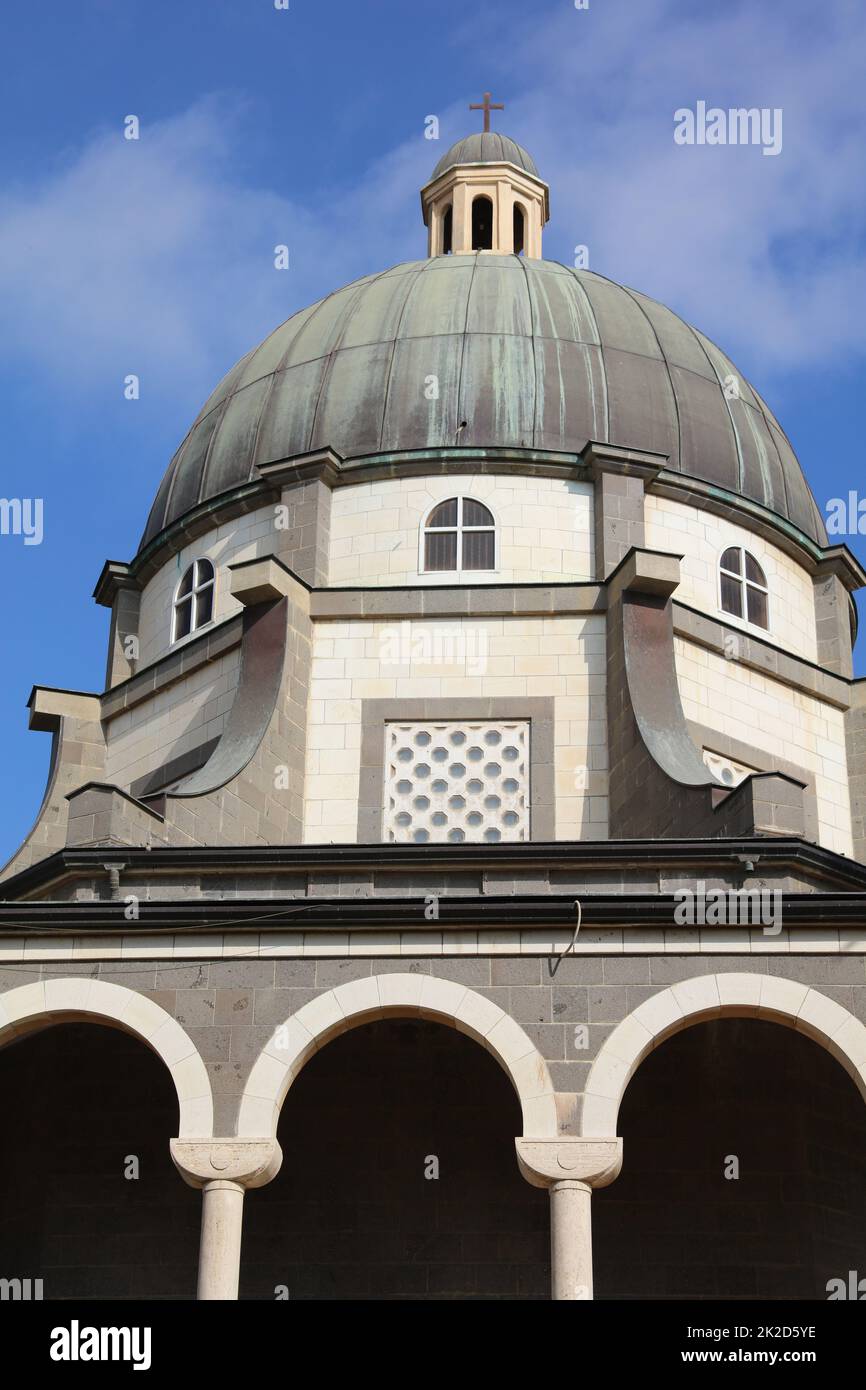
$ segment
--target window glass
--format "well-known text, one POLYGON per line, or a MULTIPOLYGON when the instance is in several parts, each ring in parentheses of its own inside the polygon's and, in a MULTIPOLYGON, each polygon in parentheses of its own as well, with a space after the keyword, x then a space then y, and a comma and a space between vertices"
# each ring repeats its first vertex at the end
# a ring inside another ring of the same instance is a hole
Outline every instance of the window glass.
POLYGON ((491 530, 486 531, 463 531, 463 568, 469 570, 493 570, 495 563, 495 533, 491 530))
POLYGON ((458 538, 456 530, 428 533, 425 538, 425 571, 438 572, 457 569, 457 544, 458 538))
POLYGON ((763 570, 756 560, 749 552, 745 552, 745 570, 747 579, 766 588, 766 581, 763 570))
POLYGON ((743 617, 742 582, 722 572, 721 577, 721 604, 723 611, 738 617, 743 617))
POLYGON ((767 593, 750 585, 747 586, 748 618, 750 622, 765 629, 769 627, 768 616, 768 608, 767 593))
POLYGON ((423 571, 428 572, 462 571, 493 571, 496 566, 496 536, 493 515, 488 507, 474 498, 449 498, 436 505, 429 514, 425 527, 423 543, 423 571))
POLYGON ((427 523, 428 527, 456 526, 458 519, 458 498, 453 498, 439 504, 431 512, 427 523))
POLYGON ((470 527, 481 526, 493 527, 493 518, 488 508, 476 500, 469 498, 463 498, 463 524, 470 527))

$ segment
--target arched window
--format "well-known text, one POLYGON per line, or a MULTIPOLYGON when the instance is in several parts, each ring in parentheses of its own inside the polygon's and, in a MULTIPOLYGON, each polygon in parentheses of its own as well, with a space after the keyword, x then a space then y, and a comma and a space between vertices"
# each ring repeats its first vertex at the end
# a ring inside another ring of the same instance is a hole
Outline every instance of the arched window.
POLYGON ((495 525, 493 515, 487 507, 474 499, 458 497, 441 502, 431 510, 423 530, 422 569, 426 572, 458 571, 462 570, 491 571, 495 569, 495 525))
POLYGON ((214 567, 209 559, 198 559, 187 568, 176 590, 173 609, 172 642, 177 641, 209 623, 213 616, 215 577, 214 567))
POLYGON ((453 208, 450 203, 443 213, 442 224, 442 254, 447 255, 452 254, 453 246, 453 208))
POLYGON ((514 254, 519 255, 523 254, 525 247, 525 217, 523 209, 519 203, 515 202, 513 209, 513 240, 514 254))
POLYGON ((723 552, 720 562, 720 604, 723 611, 765 629, 769 629, 768 598, 768 588, 764 571, 751 553, 740 547, 730 547, 723 552))
POLYGON ((472 206, 472 250, 491 250, 493 245, 493 206, 492 201, 488 196, 480 195, 474 199, 472 206))

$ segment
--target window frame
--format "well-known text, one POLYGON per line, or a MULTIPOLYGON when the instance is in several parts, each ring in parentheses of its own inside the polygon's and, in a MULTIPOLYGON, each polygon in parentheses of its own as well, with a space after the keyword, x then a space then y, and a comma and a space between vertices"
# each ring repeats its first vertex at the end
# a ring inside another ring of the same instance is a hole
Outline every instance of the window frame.
POLYGON ((771 594, 766 569, 757 556, 743 544, 736 542, 722 546, 716 566, 717 584, 717 601, 719 614, 727 620, 740 623, 757 633, 767 636, 772 633, 772 621, 771 594), (731 579, 739 583, 743 600, 743 615, 738 615, 727 610, 724 605, 722 586, 723 577, 731 579), (767 625, 763 626, 749 618, 748 591, 749 587, 764 595, 766 601, 767 625), (741 569, 738 574, 722 565, 723 557, 731 550, 737 550, 740 556, 741 569), (763 585, 747 577, 746 557, 751 558, 763 577, 763 585))
POLYGON ((184 569, 173 591, 171 626, 171 646, 188 640, 213 624, 215 620, 217 575, 216 566, 208 556, 200 556, 192 560, 184 569), (209 590, 211 594, 211 606, 210 617, 202 623, 194 624, 198 596, 209 590), (191 624, 188 632, 178 636, 178 614, 181 607, 187 603, 191 605, 191 624), (210 572, 209 579, 199 582, 199 566, 207 566, 210 572), (192 571, 192 580, 189 592, 184 595, 179 592, 192 571))
POLYGON ((500 567, 500 552, 499 523, 494 510, 486 500, 461 493, 447 496, 437 500, 429 508, 422 519, 419 534, 419 557, 418 564, 419 576, 454 576, 459 579, 465 576, 471 577, 498 574, 500 567), (426 539, 429 534, 442 534, 456 531, 458 564, 454 569, 436 570, 426 568, 426 539), (493 531, 493 567, 486 569, 468 569, 463 566, 463 532, 478 533, 493 531), (488 511, 492 520, 492 525, 476 526, 463 526, 463 505, 465 500, 476 502, 488 511), (429 519, 439 506, 454 500, 458 503, 457 520, 455 526, 429 527, 429 519))

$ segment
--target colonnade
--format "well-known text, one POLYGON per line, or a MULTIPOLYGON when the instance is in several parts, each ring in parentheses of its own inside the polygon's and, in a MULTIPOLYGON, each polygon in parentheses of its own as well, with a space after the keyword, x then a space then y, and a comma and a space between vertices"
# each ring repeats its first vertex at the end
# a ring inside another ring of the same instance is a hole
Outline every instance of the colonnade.
MULTIPOLYGON (((515 1139, 519 1171, 534 1186, 548 1188, 550 1204, 551 1298, 557 1301, 592 1299, 593 1293, 591 1217, 592 1188, 606 1186, 619 1174, 622 1161, 621 1139, 588 1139, 565 1136, 553 1139, 515 1139)), ((277 1141, 227 1138, 208 1141, 171 1140, 172 1159, 186 1182, 202 1191, 202 1215, 197 1294, 198 1300, 232 1300, 238 1297, 245 1192, 270 1182, 279 1171, 283 1155, 277 1141)))

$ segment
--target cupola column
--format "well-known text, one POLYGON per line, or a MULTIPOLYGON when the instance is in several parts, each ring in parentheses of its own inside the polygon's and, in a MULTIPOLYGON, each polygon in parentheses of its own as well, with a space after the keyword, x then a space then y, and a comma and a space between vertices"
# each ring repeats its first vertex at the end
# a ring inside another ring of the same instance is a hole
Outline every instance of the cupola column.
POLYGON ((453 225, 453 250, 455 254, 464 254, 471 251, 472 237, 472 229, 471 225, 472 211, 470 191, 466 183, 456 182, 452 189, 453 225))

